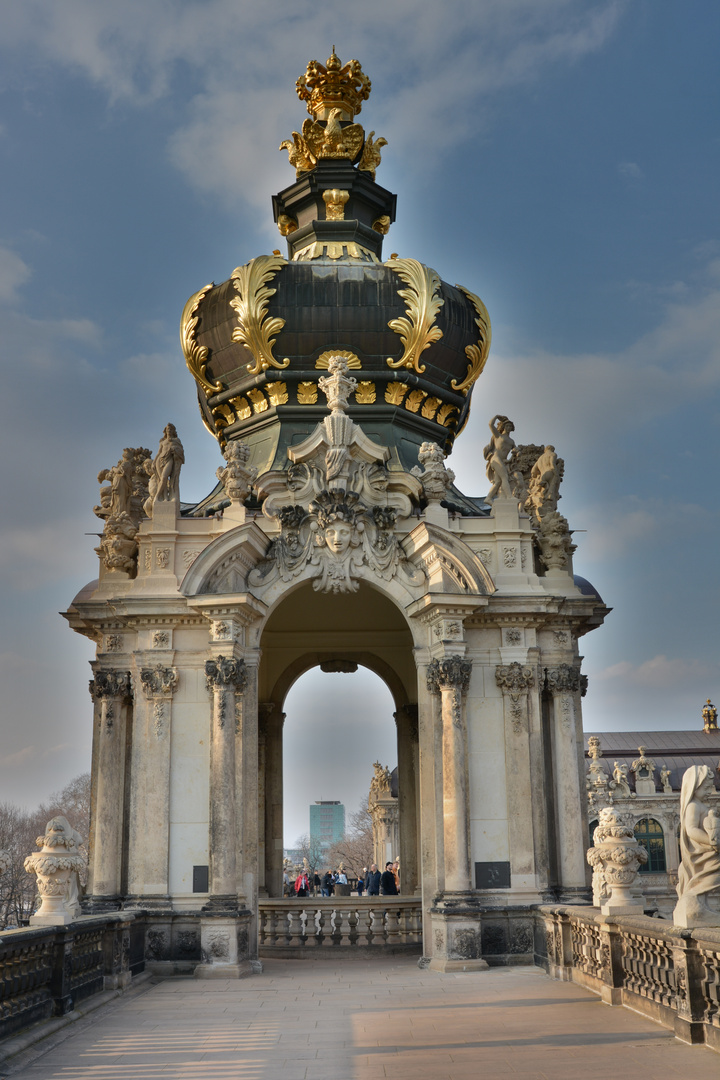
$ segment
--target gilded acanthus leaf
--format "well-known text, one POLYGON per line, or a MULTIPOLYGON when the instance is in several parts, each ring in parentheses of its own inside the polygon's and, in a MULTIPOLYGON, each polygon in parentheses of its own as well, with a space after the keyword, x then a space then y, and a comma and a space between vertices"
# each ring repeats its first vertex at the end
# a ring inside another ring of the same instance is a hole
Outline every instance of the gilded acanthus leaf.
POLYGON ((208 358, 208 348, 199 345, 195 338, 195 331, 199 321, 198 309, 207 292, 214 286, 210 283, 187 300, 181 319, 180 332, 181 344, 188 368, 197 382, 204 390, 207 396, 221 391, 223 387, 221 383, 214 383, 209 381, 206 376, 206 366, 208 358))
POLYGON ((387 365, 392 368, 406 367, 413 369, 418 373, 424 372, 425 366, 419 362, 422 352, 442 337, 442 331, 434 322, 444 302, 437 294, 440 286, 440 278, 436 272, 413 259, 392 259, 387 264, 408 285, 407 289, 398 290, 398 295, 405 301, 407 316, 389 321, 388 326, 399 334, 404 346, 404 353, 398 361, 387 357, 387 365))
POLYGON ((478 343, 466 347, 465 352, 468 359, 470 361, 465 378, 461 381, 453 380, 451 384, 453 389, 466 395, 474 382, 483 371, 490 349, 492 333, 489 315, 485 306, 480 298, 462 286, 455 286, 466 295, 473 305, 477 314, 475 322, 478 328, 479 336, 478 343))
POLYGON ((284 369, 289 365, 289 358, 277 362, 272 353, 275 337, 286 323, 281 317, 267 318, 268 302, 277 290, 267 288, 267 283, 287 263, 282 257, 273 255, 257 257, 244 266, 237 268, 232 275, 233 285, 239 296, 230 301, 230 305, 237 312, 238 324, 231 338, 244 344, 253 355, 254 365, 248 364, 248 370, 254 375, 269 368, 284 369))

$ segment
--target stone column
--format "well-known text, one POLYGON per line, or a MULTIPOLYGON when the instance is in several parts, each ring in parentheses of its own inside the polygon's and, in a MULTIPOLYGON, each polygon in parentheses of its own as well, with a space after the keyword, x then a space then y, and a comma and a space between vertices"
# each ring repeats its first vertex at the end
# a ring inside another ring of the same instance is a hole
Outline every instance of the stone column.
POLYGON ((260 808, 264 818, 265 860, 265 886, 269 896, 278 898, 283 896, 282 869, 283 865, 283 728, 284 714, 278 710, 272 701, 258 705, 259 723, 264 730, 264 804, 260 808))
POLYGON ((246 679, 242 700, 238 702, 236 717, 237 729, 237 749, 235 767, 235 779, 238 802, 237 823, 237 862, 240 887, 246 907, 255 911, 258 886, 258 838, 259 834, 258 793, 259 788, 258 767, 258 725, 257 660, 248 649, 246 653, 246 679))
POLYGON ((236 910, 238 906, 238 888, 236 858, 236 837, 237 833, 235 770, 236 714, 236 694, 245 688, 247 676, 243 660, 221 656, 207 661, 205 667, 207 686, 212 695, 210 751, 210 897, 206 908, 210 910, 236 910))
POLYGON ((470 867, 467 760, 467 735, 464 699, 469 686, 471 661, 457 655, 430 662, 427 673, 428 688, 441 697, 444 860, 445 872, 444 892, 466 892, 471 888, 470 867))
POLYGON ((567 902, 584 895, 587 889, 585 853, 587 846, 582 808, 586 800, 586 794, 581 785, 576 728, 576 701, 582 686, 579 667, 563 663, 546 670, 547 686, 553 696, 553 720, 552 731, 559 883, 560 893, 559 899, 567 902))
MULTIPOLYGON (((506 769, 508 834, 511 869, 511 887, 537 893, 537 883, 535 879, 535 857, 532 814, 528 813, 528 804, 533 795, 530 762, 528 693, 535 681, 532 667, 514 662, 506 665, 498 665, 495 670, 495 680, 503 695, 506 769)), ((536 895, 529 899, 538 900, 536 895)))
POLYGON ((88 900, 94 910, 119 908, 121 902, 125 783, 127 706, 131 694, 130 673, 96 668, 90 688, 94 701, 100 705, 96 734, 98 742, 96 759, 97 767, 94 803, 93 847, 91 856, 92 878, 92 893, 88 900))
POLYGON ((418 738, 418 705, 409 704, 403 706, 395 715, 397 727, 398 765, 399 843, 399 851, 394 853, 400 857, 400 870, 401 892, 408 896, 418 895, 419 889, 418 854, 417 785, 418 738))
POLYGON ((128 892, 145 906, 167 907, 169 902, 168 862, 169 858, 170 743, 172 699, 179 682, 178 669, 159 664, 153 668, 140 668, 139 678, 146 702, 144 713, 137 709, 132 737, 130 826, 128 842, 128 892))

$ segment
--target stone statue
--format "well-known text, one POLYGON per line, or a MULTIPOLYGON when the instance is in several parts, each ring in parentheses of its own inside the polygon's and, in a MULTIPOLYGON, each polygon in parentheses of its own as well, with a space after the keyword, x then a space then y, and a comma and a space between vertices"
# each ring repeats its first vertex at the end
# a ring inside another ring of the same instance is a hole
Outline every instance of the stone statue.
POLYGON ((617 797, 631 797, 631 791, 627 779, 627 766, 615 760, 614 764, 613 775, 614 785, 613 789, 614 793, 617 797))
POLYGON ((536 535, 542 561, 548 570, 555 569, 565 570, 569 569, 571 557, 576 548, 571 539, 571 533, 567 520, 557 511, 547 512, 541 520, 536 535))
POLYGON ((665 793, 672 793, 672 787, 670 781, 671 770, 665 765, 660 772, 660 779, 664 794, 665 793))
POLYGON ((100 557, 108 571, 113 571, 125 573, 130 577, 136 577, 138 545, 136 538, 138 530, 138 526, 127 512, 123 512, 117 516, 113 515, 107 519, 100 544, 95 550, 100 557))
POLYGON ((419 478, 423 488, 423 493, 428 502, 440 502, 446 498, 448 488, 454 483, 455 475, 453 471, 445 467, 445 455, 440 447, 436 443, 427 441, 422 443, 418 452, 418 457, 423 470, 415 467, 410 471, 419 478))
POLYGON ((169 423, 165 428, 159 444, 158 453, 147 469, 149 477, 149 495, 144 505, 145 514, 151 518, 153 506, 158 502, 179 501, 179 479, 181 467, 185 460, 183 447, 174 425, 169 423))
POLYGON ((242 503, 247 497, 257 476, 257 468, 247 465, 250 455, 250 449, 249 445, 239 440, 231 440, 226 446, 223 452, 227 463, 226 467, 219 467, 215 474, 222 484, 227 498, 232 502, 242 503))
POLYGON ((508 459, 516 444, 510 435, 514 429, 514 425, 507 417, 497 414, 489 423, 492 435, 490 443, 485 447, 483 452, 486 463, 486 474, 492 486, 485 500, 489 502, 495 499, 498 495, 511 499, 513 495, 508 464, 508 459))
POLYGON ((558 458, 553 445, 547 445, 541 455, 532 467, 529 488, 529 501, 536 517, 539 521, 546 513, 556 511, 559 497, 559 488, 561 476, 558 464, 558 458))
POLYGON ((137 525, 141 519, 143 500, 147 497, 145 461, 151 457, 150 450, 142 448, 124 448, 121 460, 113 467, 101 470, 98 474, 98 482, 110 481, 100 492, 100 504, 93 508, 94 513, 102 519, 119 516, 123 513, 128 513, 137 525))
POLYGON ((688 927, 707 925, 720 926, 720 913, 707 905, 708 894, 720 892, 720 822, 715 809, 711 809, 707 801, 708 797, 715 789, 713 773, 707 765, 695 765, 686 770, 683 776, 680 800, 680 839, 681 859, 677 883, 678 903, 674 910, 673 920, 676 925, 688 927))
POLYGON ((391 797, 391 774, 389 768, 383 767, 379 761, 376 761, 373 766, 374 770, 374 775, 371 782, 369 794, 368 805, 370 809, 379 799, 391 797))
POLYGON ((31 923, 64 924, 70 923, 81 915, 79 899, 79 875, 84 867, 84 860, 79 850, 83 840, 62 815, 49 820, 43 837, 38 837, 36 842, 41 851, 27 856, 24 864, 26 872, 36 874, 38 891, 42 901, 40 908, 31 919, 31 923))

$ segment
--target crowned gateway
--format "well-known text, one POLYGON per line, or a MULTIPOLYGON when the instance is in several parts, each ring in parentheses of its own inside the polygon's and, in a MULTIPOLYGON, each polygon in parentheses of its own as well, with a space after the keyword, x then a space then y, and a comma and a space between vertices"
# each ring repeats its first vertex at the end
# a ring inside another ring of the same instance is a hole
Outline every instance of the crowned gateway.
POLYGON ((492 332, 486 306, 470 288, 448 284, 416 258, 382 255, 383 242, 395 218, 396 196, 375 182, 385 141, 355 122, 372 86, 356 60, 343 64, 334 52, 325 65, 312 61, 296 87, 311 116, 284 144, 297 179, 272 199, 274 218, 288 247, 239 265, 221 285, 206 284, 185 304, 180 333, 185 362, 195 381, 202 419, 226 457, 212 492, 196 506, 180 502, 181 441, 168 423, 156 452, 128 447, 117 465, 100 472, 100 577, 77 595, 66 616, 72 628, 96 641, 90 873, 85 910, 137 909, 147 911, 146 957, 160 970, 243 975, 264 948, 414 943, 441 970, 533 960, 532 904, 589 897, 580 762, 583 754, 579 637, 601 624, 608 610, 590 584, 573 574, 571 531, 558 508, 564 464, 552 445, 517 445, 509 418, 493 416, 478 481, 487 476, 486 498, 462 495, 446 459, 468 419, 471 399, 488 357, 492 332), (282 909, 283 707, 288 690, 302 673, 318 664, 332 670, 372 669, 387 683, 396 704, 402 909, 358 900, 344 914, 282 909))

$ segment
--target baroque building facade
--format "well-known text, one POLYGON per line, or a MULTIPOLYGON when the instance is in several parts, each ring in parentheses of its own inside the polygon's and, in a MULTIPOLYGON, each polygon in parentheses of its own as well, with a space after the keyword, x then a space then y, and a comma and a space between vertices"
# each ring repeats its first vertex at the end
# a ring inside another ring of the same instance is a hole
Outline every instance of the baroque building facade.
POLYGON ((226 457, 210 496, 192 507, 179 501, 179 476, 185 453, 173 425, 166 426, 156 455, 134 447, 101 475, 99 577, 79 593, 65 615, 73 629, 97 643, 91 686, 94 709, 91 853, 86 909, 142 908, 151 914, 149 959, 181 969, 243 973, 257 953, 257 899, 282 895, 282 740, 285 697, 297 677, 314 666, 336 671, 364 665, 385 680, 394 698, 398 756, 396 856, 400 857, 404 895, 422 897, 424 954, 439 969, 528 960, 533 953, 531 904, 589 898, 583 780, 581 637, 601 624, 608 610, 590 583, 574 575, 571 530, 558 508, 564 464, 552 445, 516 444, 508 417, 492 417, 485 456, 488 496, 474 499, 461 493, 445 460, 468 418, 471 398, 490 351, 490 319, 481 298, 412 258, 382 257, 382 243, 395 218, 396 198, 374 180, 383 144, 355 122, 371 86, 356 60, 343 65, 334 53, 325 65, 312 62, 296 87, 311 116, 286 144, 297 180, 273 198, 273 213, 288 250, 251 259, 220 285, 207 284, 188 300, 181 321, 181 347, 197 388, 201 416, 226 457))

